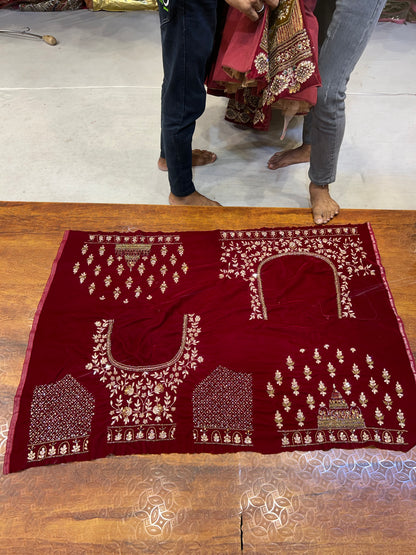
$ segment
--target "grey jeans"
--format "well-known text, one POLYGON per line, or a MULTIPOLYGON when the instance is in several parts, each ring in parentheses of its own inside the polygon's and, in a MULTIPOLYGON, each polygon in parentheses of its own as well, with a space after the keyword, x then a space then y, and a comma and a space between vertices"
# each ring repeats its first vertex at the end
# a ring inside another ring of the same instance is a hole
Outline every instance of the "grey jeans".
POLYGON ((314 184, 324 186, 335 181, 339 153, 345 129, 345 103, 346 89, 351 73, 362 54, 376 25, 386 0, 336 0, 336 7, 324 41, 319 52, 319 68, 323 85, 318 90, 318 99, 316 105, 304 121, 303 138, 304 144, 311 144, 311 155, 309 177, 314 184))

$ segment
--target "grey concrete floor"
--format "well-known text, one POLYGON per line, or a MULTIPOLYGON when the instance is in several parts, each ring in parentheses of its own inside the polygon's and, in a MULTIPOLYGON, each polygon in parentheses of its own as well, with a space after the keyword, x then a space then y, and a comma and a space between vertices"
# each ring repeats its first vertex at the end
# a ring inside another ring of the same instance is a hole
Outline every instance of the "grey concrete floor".
MULTIPOLYGON (((159 153, 160 89, 162 74, 158 15, 154 12, 117 13, 81 11, 53 13, 25 13, 12 10, 0 10, 0 29, 22 29, 29 26, 32 33, 54 35, 60 43, 53 47, 41 41, 0 34, 0 200, 166 204, 169 190, 166 173, 158 171, 156 164, 159 153)), ((347 98, 347 127, 338 167, 337 182, 330 188, 334 197, 344 208, 416 209, 416 25, 379 24, 350 81, 347 98)), ((302 118, 294 118, 284 142, 280 141, 281 118, 277 112, 268 133, 237 129, 223 120, 226 100, 208 96, 206 111, 198 122, 193 146, 216 151, 219 160, 213 165, 195 170, 195 183, 201 192, 227 206, 308 207, 307 164, 276 171, 267 170, 266 161, 276 151, 295 146, 301 139, 302 118)))

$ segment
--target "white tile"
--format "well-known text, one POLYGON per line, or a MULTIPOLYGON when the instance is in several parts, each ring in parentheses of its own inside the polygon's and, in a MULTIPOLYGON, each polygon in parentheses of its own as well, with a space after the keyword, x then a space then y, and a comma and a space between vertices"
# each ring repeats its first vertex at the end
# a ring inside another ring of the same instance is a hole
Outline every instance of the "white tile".
POLYGON ((168 195, 167 176, 155 168, 159 152, 159 102, 157 89, 103 89, 73 89, 0 91, 0 118, 7 132, 3 134, 0 163, 1 196, 3 200, 24 200, 86 202, 142 203, 165 203, 168 195))
POLYGON ((416 209, 416 96, 408 97, 404 103, 402 97, 378 97, 376 103, 372 97, 362 96, 352 96, 347 99, 347 129, 340 156, 337 182, 332 189, 337 194, 342 206, 354 208, 399 209, 416 209))
MULTIPOLYGON (((135 12, 117 13, 80 11, 53 13, 26 13, 0 9, 0 28, 21 29, 27 26, 35 33, 55 35, 59 42, 54 48, 40 41, 0 35, 0 118, 2 129, 0 136, 0 199, 21 200, 166 204, 168 195, 168 176, 155 167, 159 153, 160 89, 162 73, 159 22, 157 12, 135 12)), ((416 25, 379 24, 349 83, 347 101, 347 128, 340 156, 337 180, 331 187, 332 194, 343 207, 416 209, 416 119, 416 25)), ((241 130, 224 121, 225 99, 208 96, 206 111, 197 123, 194 146, 215 151, 219 157, 215 164, 195 169, 195 183, 200 191, 227 206, 262 206, 305 207, 309 206, 307 164, 275 171, 268 170, 267 161, 275 151, 296 146, 301 140, 302 117, 294 119, 284 142, 279 141, 282 119, 276 114, 269 132, 241 130)))
POLYGON ((0 34, 0 65, 1 87, 20 88, 58 87, 137 86, 160 87, 162 76, 159 21, 158 12, 135 12, 127 13, 93 12, 82 10, 54 13, 34 13, 5 10, 0 10, 0 29, 8 29, 19 30, 30 27, 32 33, 53 35, 58 41, 57 46, 51 46, 40 40, 0 34))
POLYGON ((352 74, 348 88, 349 93, 378 94, 406 94, 415 95, 416 91, 416 24, 397 24, 389 22, 378 23, 367 47, 352 74))

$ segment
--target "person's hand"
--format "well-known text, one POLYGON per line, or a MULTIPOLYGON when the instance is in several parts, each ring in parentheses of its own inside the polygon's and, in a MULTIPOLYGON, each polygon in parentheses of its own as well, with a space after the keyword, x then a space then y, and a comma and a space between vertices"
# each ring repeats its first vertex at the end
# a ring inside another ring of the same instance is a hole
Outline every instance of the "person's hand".
POLYGON ((246 15, 251 21, 257 21, 262 15, 264 11, 265 4, 269 5, 272 10, 277 7, 280 0, 225 0, 229 5, 234 8, 246 15))

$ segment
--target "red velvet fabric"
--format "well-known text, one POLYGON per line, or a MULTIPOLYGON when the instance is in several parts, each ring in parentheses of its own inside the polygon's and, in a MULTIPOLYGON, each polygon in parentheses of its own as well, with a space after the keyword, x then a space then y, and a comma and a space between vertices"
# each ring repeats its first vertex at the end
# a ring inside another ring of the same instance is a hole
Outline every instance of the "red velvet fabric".
POLYGON ((416 427, 412 406, 416 394, 415 364, 389 290, 370 225, 229 231, 158 233, 66 232, 34 321, 21 381, 16 397, 4 468, 5 473, 43 465, 136 453, 193 452, 223 453, 246 449, 269 454, 283 451, 377 446, 383 448, 406 451, 416 444, 416 427))

